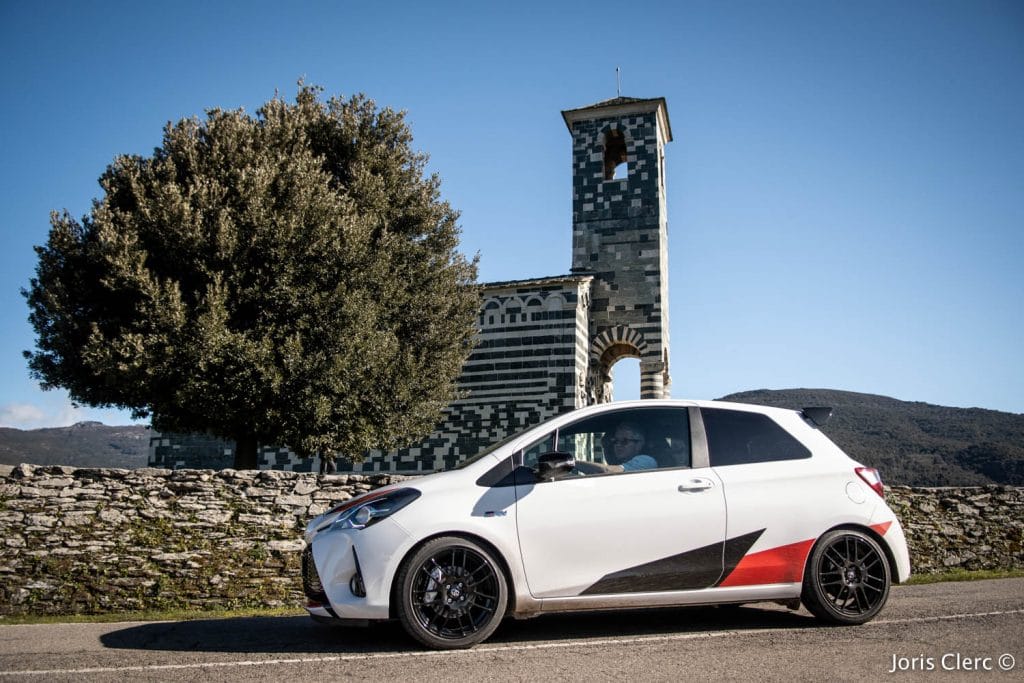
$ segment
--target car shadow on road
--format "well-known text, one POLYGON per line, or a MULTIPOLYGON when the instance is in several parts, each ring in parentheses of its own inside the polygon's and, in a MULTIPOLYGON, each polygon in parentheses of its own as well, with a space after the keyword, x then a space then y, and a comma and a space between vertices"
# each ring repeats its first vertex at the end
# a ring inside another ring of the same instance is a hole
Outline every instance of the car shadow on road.
POLYGON ((396 623, 374 624, 370 626, 341 628, 317 623, 305 615, 276 617, 247 617, 158 622, 134 625, 101 635, 99 640, 106 648, 132 650, 193 652, 304 654, 322 654, 391 652, 410 647, 400 626, 396 623))
POLYGON ((762 629, 801 629, 820 625, 809 614, 776 608, 755 606, 724 606, 720 607, 685 607, 599 612, 553 614, 523 621, 507 620, 487 642, 510 644, 540 641, 652 637, 762 629))
MULTIPOLYGON (((395 621, 364 627, 335 627, 317 623, 305 616, 281 617, 254 617, 150 623, 131 626, 104 634, 99 638, 105 647, 113 649, 156 651, 328 655, 352 655, 406 651, 419 648, 395 621)), ((803 612, 792 612, 779 609, 743 606, 722 608, 708 607, 671 608, 545 615, 535 619, 521 620, 507 619, 486 643, 493 645, 534 645, 544 642, 572 640, 579 641, 610 638, 623 639, 759 629, 802 629, 816 626, 817 622, 803 612)))

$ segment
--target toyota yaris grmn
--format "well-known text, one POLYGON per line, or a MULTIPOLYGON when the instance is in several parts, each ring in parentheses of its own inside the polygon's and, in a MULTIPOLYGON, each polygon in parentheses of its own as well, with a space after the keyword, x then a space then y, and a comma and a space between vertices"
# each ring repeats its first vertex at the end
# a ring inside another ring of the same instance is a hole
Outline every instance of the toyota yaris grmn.
POLYGON ((302 567, 308 612, 318 619, 343 624, 398 618, 411 636, 430 648, 465 648, 488 638, 507 614, 519 618, 557 611, 779 601, 796 608, 800 602, 821 621, 838 624, 863 624, 883 609, 892 583, 905 581, 911 572, 908 551, 900 523, 885 502, 879 473, 850 459, 817 428, 831 412, 825 407, 799 411, 708 401, 641 401, 598 405, 565 414, 499 443, 456 469, 408 480, 351 499, 309 522, 302 567))

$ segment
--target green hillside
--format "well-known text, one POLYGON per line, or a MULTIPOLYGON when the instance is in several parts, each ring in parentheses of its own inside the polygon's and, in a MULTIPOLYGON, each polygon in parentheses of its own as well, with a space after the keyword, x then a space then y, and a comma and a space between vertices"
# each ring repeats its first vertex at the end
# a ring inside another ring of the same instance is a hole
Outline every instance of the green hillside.
POLYGON ((24 463, 39 465, 62 465, 78 467, 97 467, 138 468, 147 466, 150 431, 147 426, 107 426, 97 422, 81 422, 69 427, 23 430, 8 428, 0 428, 0 464, 13 465, 24 463))
POLYGON ((939 406, 918 402, 905 402, 883 396, 821 389, 751 390, 726 396, 723 400, 798 409, 807 406, 830 406, 834 409, 832 418, 822 430, 852 458, 880 470, 886 483, 920 486, 937 486, 1003 484, 1024 486, 1024 415, 975 408, 965 409, 939 406))

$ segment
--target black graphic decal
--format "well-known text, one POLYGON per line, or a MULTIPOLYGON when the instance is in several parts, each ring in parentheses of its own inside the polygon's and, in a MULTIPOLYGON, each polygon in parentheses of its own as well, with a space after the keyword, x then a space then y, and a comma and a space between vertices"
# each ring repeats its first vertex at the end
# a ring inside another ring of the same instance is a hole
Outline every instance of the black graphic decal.
POLYGON ((762 534, 764 533, 765 529, 760 530, 732 539, 727 540, 725 544, 724 559, 724 570, 715 585, 716 586, 720 585, 733 571, 748 551, 762 534))
POLYGON ((713 586, 731 572, 764 530, 753 533, 679 554, 619 571, 606 575, 580 594, 584 595, 666 591, 702 589, 713 586), (723 574, 723 559, 726 570, 723 574))

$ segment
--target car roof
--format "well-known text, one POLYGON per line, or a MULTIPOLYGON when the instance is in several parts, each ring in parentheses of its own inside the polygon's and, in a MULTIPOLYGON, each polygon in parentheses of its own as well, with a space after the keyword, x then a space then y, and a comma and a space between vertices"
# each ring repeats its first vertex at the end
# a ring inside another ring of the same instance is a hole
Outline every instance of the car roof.
POLYGON ((769 414, 791 414, 800 412, 795 410, 770 406, 715 400, 677 399, 641 399, 637 400, 615 401, 591 405, 572 411, 572 415, 579 416, 611 410, 638 408, 677 407, 693 407, 726 409, 769 414))

